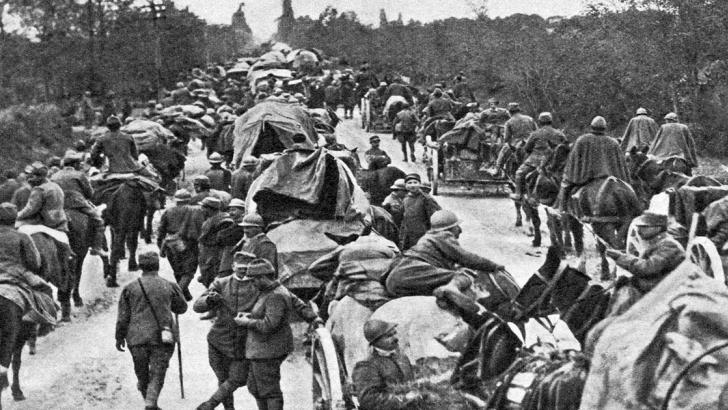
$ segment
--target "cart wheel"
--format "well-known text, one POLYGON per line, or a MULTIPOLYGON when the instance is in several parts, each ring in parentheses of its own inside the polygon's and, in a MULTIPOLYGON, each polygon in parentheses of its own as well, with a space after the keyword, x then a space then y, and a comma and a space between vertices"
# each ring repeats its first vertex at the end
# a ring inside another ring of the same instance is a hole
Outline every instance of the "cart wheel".
POLYGON ((335 346, 329 332, 324 328, 320 328, 315 331, 311 357, 313 377, 312 378, 313 410, 336 410, 345 408, 345 403, 342 385, 341 373, 335 346))
POLYGON ((438 195, 439 181, 439 152, 435 149, 431 149, 432 167, 432 175, 430 179, 432 187, 432 192, 431 190, 433 196, 438 195))
POLYGON ((637 227, 634 220, 633 220, 629 227, 627 239, 626 249, 626 253, 630 255, 637 256, 641 255, 643 251, 643 247, 639 240, 637 232, 637 227))
POLYGON ((687 251, 687 257, 694 263, 700 267, 703 271, 707 275, 725 284, 725 276, 720 256, 712 241, 706 237, 697 236, 688 244, 687 251))

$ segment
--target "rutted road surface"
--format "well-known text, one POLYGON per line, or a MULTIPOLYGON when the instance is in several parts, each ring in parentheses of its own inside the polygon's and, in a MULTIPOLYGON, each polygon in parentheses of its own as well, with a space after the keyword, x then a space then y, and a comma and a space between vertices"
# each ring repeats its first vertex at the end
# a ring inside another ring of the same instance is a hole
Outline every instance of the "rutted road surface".
MULTIPOLYGON (((107 290, 103 284, 100 261, 92 256, 85 265, 81 291, 88 307, 74 310, 74 322, 60 327, 50 335, 38 341, 38 353, 33 357, 24 352, 20 381, 28 400, 14 403, 8 389, 3 393, 4 409, 45 409, 134 410, 143 408, 143 401, 137 390, 130 354, 117 352, 114 346, 114 332, 119 289, 107 290)), ((514 228, 515 212, 512 202, 504 197, 488 197, 469 195, 467 190, 443 189, 436 198, 442 207, 454 211, 463 221, 461 243, 464 247, 505 265, 522 285, 540 265, 549 242, 544 223, 544 247, 531 248, 531 238, 526 236, 527 227, 514 228)), ((192 410, 216 390, 217 382, 208 364, 206 336, 210 323, 199 320, 198 315, 191 311, 191 303, 189 311, 180 318, 182 340, 185 398, 181 400, 177 353, 172 360, 159 404, 163 409, 192 410)), ((305 359, 301 335, 306 327, 300 323, 295 329, 297 351, 285 361, 282 370, 283 388, 287 409, 311 409, 311 371, 305 359)), ((338 126, 339 141, 351 148, 358 147, 362 160, 371 135, 361 130, 357 119, 346 121, 338 126)), ((399 144, 385 133, 381 145, 393 159, 394 165, 408 172, 417 172, 425 176, 425 167, 420 163, 403 163, 399 144)), ((204 154, 194 145, 187 166, 188 179, 208 167, 204 154)), ((238 409, 256 408, 254 401, 244 387, 235 394, 238 409)), ((136 279, 139 272, 126 272, 126 262, 121 262, 119 280, 122 285, 136 279)), ((163 259, 160 275, 173 281, 172 270, 163 259)), ((194 280, 190 290, 196 298, 203 292, 203 286, 194 280)), ((422 145, 417 145, 416 157, 422 158, 422 145)), ((140 244, 141 251, 156 246, 140 244)))

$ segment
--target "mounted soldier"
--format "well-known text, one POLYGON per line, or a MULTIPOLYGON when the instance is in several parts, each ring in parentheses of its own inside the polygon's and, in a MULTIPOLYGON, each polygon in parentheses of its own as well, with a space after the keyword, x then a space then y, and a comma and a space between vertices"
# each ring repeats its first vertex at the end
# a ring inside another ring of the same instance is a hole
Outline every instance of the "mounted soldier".
POLYGON ((107 120, 107 125, 109 132, 98 138, 93 146, 91 150, 91 160, 93 164, 99 166, 102 153, 108 161, 108 168, 107 172, 110 174, 117 174, 134 173, 154 180, 156 177, 142 165, 138 161, 139 154, 135 141, 131 135, 120 131, 121 126, 121 122, 119 118, 115 116, 110 116, 107 120))
POLYGON ((647 110, 643 108, 639 108, 636 112, 636 116, 630 120, 626 130, 625 131, 620 145, 623 152, 628 153, 634 146, 639 150, 650 147, 658 131, 659 127, 655 120, 649 117, 647 110))
POLYGON ((31 188, 27 203, 18 214, 16 225, 20 227, 26 225, 41 225, 56 231, 54 238, 58 239, 59 237, 66 238, 60 242, 68 243, 67 235, 68 231, 68 223, 64 208, 64 200, 65 196, 63 191, 59 185, 48 180, 47 176, 48 172, 48 168, 40 162, 36 162, 31 165, 31 173, 28 178, 28 182, 31 188))
POLYGON ((665 116, 666 123, 661 126, 647 154, 654 156, 658 163, 666 162, 672 159, 677 158, 683 161, 687 168, 685 174, 692 175, 692 169, 698 166, 697 154, 693 137, 687 125, 678 123, 678 115, 674 113, 670 113, 665 116))
POLYGON ((103 221, 95 207, 90 201, 95 193, 87 176, 80 168, 82 164, 82 155, 75 151, 70 150, 65 153, 63 160, 63 168, 51 177, 51 181, 59 185, 64 193, 64 209, 74 209, 87 216, 90 225, 89 229, 93 234, 92 246, 90 251, 92 255, 98 255, 104 257, 108 257, 108 253, 104 250, 105 244, 105 226, 103 221))
POLYGON ((504 144, 500 151, 494 168, 488 169, 488 172, 492 175, 498 175, 506 162, 509 152, 514 152, 523 146, 533 131, 537 130, 537 126, 533 119, 529 116, 521 114, 520 103, 509 103, 508 110, 511 117, 505 124, 504 129, 504 136, 503 140, 504 144))

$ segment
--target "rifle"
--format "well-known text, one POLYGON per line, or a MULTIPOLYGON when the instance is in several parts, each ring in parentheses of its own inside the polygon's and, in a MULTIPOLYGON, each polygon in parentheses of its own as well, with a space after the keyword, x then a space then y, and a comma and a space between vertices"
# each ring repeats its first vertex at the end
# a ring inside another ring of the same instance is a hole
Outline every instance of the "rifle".
POLYGON ((175 314, 175 320, 177 321, 178 331, 179 336, 177 341, 178 349, 177 348, 178 354, 179 376, 180 381, 181 397, 183 399, 185 399, 184 388, 183 368, 182 361, 181 335, 181 333, 179 326, 179 318, 177 314, 175 314))

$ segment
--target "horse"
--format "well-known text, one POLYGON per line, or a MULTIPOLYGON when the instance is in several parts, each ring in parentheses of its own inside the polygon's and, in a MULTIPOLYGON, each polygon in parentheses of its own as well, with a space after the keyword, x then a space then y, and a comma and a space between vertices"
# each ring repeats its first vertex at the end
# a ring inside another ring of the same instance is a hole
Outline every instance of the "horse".
POLYGON ((111 229, 111 236, 112 240, 107 283, 116 281, 118 262, 125 257, 125 245, 129 250, 128 271, 134 271, 139 269, 136 259, 136 252, 138 245, 138 237, 144 226, 144 221, 147 210, 147 203, 145 197, 145 191, 137 180, 128 180, 106 192, 97 192, 96 201, 105 203, 107 207, 102 215, 105 222, 111 229))
POLYGON ((391 192, 391 187, 397 179, 405 179, 406 173, 397 167, 391 166, 387 166, 376 169, 370 165, 370 169, 360 169, 356 177, 359 184, 364 191, 369 193, 371 205, 377 206, 381 206, 384 200, 391 192))
POLYGON ((146 155, 150 162, 161 178, 160 186, 165 191, 156 191, 150 195, 147 202, 149 205, 147 210, 145 228, 143 232, 146 243, 151 243, 153 232, 152 224, 155 211, 165 208, 166 195, 174 193, 177 188, 176 178, 178 178, 185 167, 186 157, 178 150, 165 144, 156 144, 145 148, 145 149, 139 153, 146 155))
POLYGON ((12 394, 14 401, 22 401, 26 398, 20 387, 19 379, 19 375, 21 364, 22 350, 28 340, 36 335, 36 324, 31 322, 23 321, 23 314, 21 309, 12 301, 0 295, 0 410, 2 410, 2 391, 10 385, 12 394), (7 376, 7 370, 12 364, 13 381, 11 386, 7 376))
MULTIPOLYGON (((73 276, 73 280, 71 292, 75 307, 83 307, 83 300, 79 292, 79 288, 83 265, 86 256, 92 245, 92 238, 95 233, 90 230, 88 217, 77 210, 73 209, 66 209, 66 214, 68 219, 69 231, 69 242, 71 249, 76 256, 72 264, 73 276)), ((119 286, 115 281, 111 282, 109 279, 109 258, 104 256, 102 258, 104 278, 107 278, 107 287, 113 287, 119 286)), ((61 296, 62 291, 59 291, 59 299, 68 299, 67 295, 61 296)), ((63 311, 63 317, 70 317, 70 313, 63 311)), ((70 304, 64 307, 64 309, 70 309, 70 304)))
MULTIPOLYGON (((529 230, 534 236, 532 243, 533 247, 540 247, 542 241, 540 229, 541 221, 538 209, 538 202, 526 199, 514 200, 514 204, 516 209, 516 221, 515 226, 519 227, 523 225, 521 209, 526 217, 526 221, 531 223, 529 230)), ((507 148, 505 160, 503 167, 506 175, 510 181, 510 187, 515 193, 515 175, 519 167, 525 160, 527 155, 522 146, 514 147, 510 145, 505 145, 507 148)))

